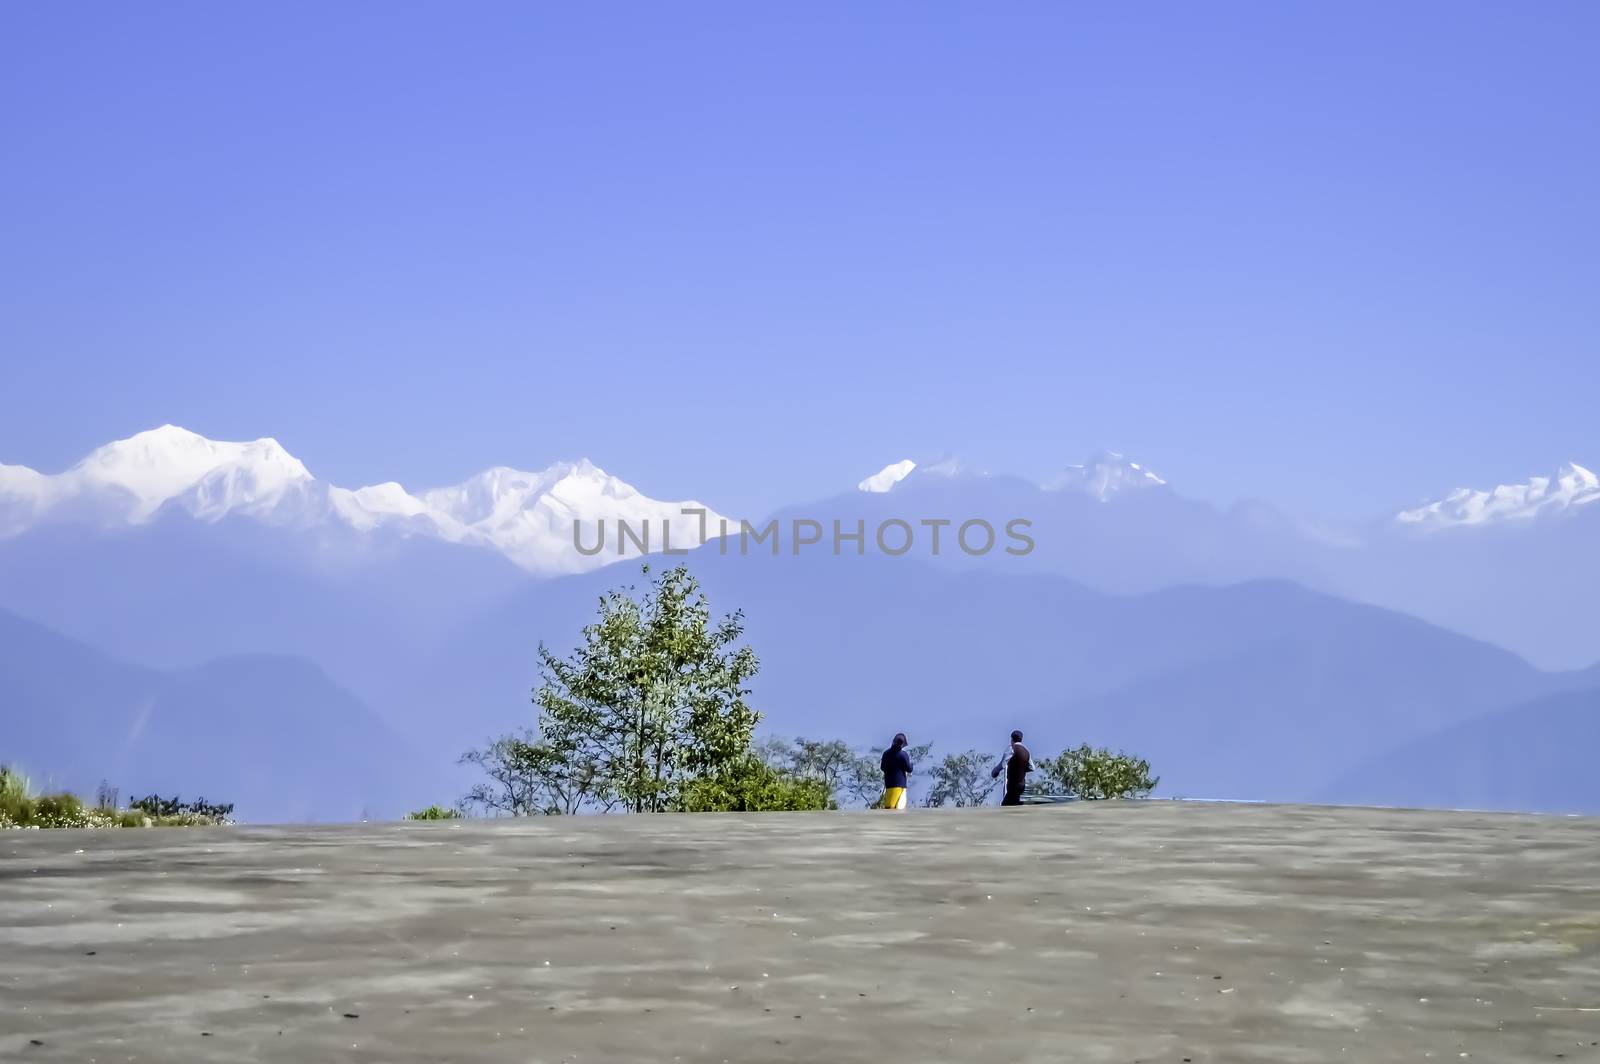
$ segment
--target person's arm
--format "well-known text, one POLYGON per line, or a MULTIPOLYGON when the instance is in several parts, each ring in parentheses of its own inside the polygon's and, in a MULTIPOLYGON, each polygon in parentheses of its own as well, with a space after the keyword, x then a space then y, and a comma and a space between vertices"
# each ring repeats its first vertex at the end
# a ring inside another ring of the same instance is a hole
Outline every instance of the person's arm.
POLYGON ((1006 767, 1014 752, 1014 747, 1008 747, 1007 751, 1003 754, 1001 759, 991 771, 991 779, 998 779, 1006 767))
POLYGON ((909 775, 914 772, 914 767, 908 752, 902 749, 900 753, 901 763, 905 772, 909 775))

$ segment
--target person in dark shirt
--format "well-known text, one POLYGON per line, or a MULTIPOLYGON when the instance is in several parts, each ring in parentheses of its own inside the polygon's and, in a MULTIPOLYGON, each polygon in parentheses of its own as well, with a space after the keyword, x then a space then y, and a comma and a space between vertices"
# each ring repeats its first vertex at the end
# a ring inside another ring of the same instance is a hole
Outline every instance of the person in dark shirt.
POLYGON ((1026 782, 1026 775, 1032 771, 1030 751, 1022 744, 1023 734, 1020 730, 1014 730, 1011 734, 1011 744, 1007 752, 991 773, 992 778, 998 779, 1003 770, 1006 775, 1006 786, 1001 805, 1006 806, 1020 805, 1026 782))
POLYGON ((907 738, 904 733, 897 733, 894 738, 891 747, 883 753, 881 760, 885 791, 880 808, 892 810, 906 809, 908 778, 914 769, 907 750, 907 738))

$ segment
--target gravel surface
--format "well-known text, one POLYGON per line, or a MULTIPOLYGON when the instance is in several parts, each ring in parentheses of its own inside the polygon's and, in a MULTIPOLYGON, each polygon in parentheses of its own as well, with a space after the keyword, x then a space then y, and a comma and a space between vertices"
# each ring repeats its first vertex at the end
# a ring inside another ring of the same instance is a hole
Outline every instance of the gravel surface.
POLYGON ((1600 820, 1425 812, 1141 802, 946 812, 660 816, 301 827, 0 833, 0 1059, 23 1061, 721 1061, 1188 1062, 1600 1061, 1600 820))

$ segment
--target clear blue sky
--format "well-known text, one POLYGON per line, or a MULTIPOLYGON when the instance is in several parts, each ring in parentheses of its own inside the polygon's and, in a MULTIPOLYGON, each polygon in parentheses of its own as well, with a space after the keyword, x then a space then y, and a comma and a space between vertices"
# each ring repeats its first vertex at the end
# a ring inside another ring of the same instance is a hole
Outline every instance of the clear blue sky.
POLYGON ((1334 516, 1367 514, 1460 484, 1520 479, 1565 461, 1600 462, 1600 3, 1450 3, 648 4, 8 4, 0 15, 0 459, 57 471, 100 442, 170 420, 219 439, 275 435, 320 475, 346 486, 392 478, 420 488, 495 464, 529 467, 583 454, 659 497, 695 495, 736 513, 834 492, 895 458, 944 450, 999 470, 1039 476, 1105 445, 1145 460, 1190 494, 1224 501, 1247 494, 1334 516))

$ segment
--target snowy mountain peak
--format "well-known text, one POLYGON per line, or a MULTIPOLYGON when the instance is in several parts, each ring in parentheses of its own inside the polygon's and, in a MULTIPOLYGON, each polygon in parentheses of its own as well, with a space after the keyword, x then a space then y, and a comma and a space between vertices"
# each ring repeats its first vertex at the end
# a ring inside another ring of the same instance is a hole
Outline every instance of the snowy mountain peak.
POLYGON ((502 467, 489 469, 456 486, 424 492, 420 499, 435 513, 461 526, 463 539, 493 546, 523 567, 537 572, 565 572, 591 568, 622 557, 619 526, 624 522, 637 534, 649 527, 651 550, 666 546, 663 530, 670 526, 670 545, 675 549, 698 545, 699 517, 682 515, 683 509, 706 509, 708 536, 722 517, 696 501, 671 502, 651 499, 586 459, 555 464, 537 473, 502 467), (606 544, 599 554, 587 557, 576 551, 573 537, 576 524, 586 546, 600 541, 606 544))
POLYGON ((310 472, 274 439, 264 438, 248 442, 214 441, 177 426, 166 425, 99 447, 64 475, 71 493, 106 492, 126 495, 132 520, 145 520, 166 502, 186 493, 199 492, 194 505, 208 512, 257 503, 266 495, 277 496, 290 484, 311 481, 310 472))
POLYGON ((889 491, 893 486, 917 468, 916 463, 909 458, 888 465, 876 473, 860 481, 857 486, 859 491, 871 493, 881 493, 889 491))
POLYGON ((1520 484, 1502 485, 1489 489, 1458 488, 1443 498, 1399 513, 1395 519, 1398 523, 1428 529, 1457 526, 1480 525, 1504 521, 1524 521, 1589 505, 1600 501, 1600 477, 1585 467, 1570 462, 1560 466, 1553 476, 1535 476, 1520 484))
POLYGON ((1568 462, 1561 466, 1556 475, 1557 483, 1561 485, 1570 485, 1573 491, 1595 491, 1600 490, 1600 475, 1576 463, 1568 462))
POLYGON ((110 528, 147 523, 159 512, 180 511, 212 524, 232 515, 303 530, 372 533, 380 530, 483 546, 538 574, 592 569, 640 553, 634 544, 641 537, 651 550, 699 546, 700 518, 682 509, 705 509, 707 535, 718 529, 721 516, 694 502, 669 502, 649 498, 586 459, 555 464, 537 473, 495 466, 455 486, 415 495, 393 481, 351 490, 317 481, 301 462, 270 437, 248 442, 214 441, 176 426, 167 425, 100 447, 66 472, 47 476, 22 466, 0 465, 0 537, 21 534, 42 521, 84 522, 110 528), (603 541, 603 550, 579 551, 575 544, 575 529, 582 531, 585 545, 603 541), (622 544, 621 524, 626 523, 636 538, 622 544))
POLYGON ((600 497, 624 499, 639 495, 635 489, 596 466, 586 458, 575 462, 556 463, 539 472, 530 472, 503 466, 490 468, 457 485, 425 492, 421 499, 428 505, 467 525, 508 519, 548 497, 576 503, 600 497))
POLYGON ((990 475, 986 470, 972 466, 958 458, 947 454, 941 454, 931 459, 919 462, 908 458, 891 464, 857 484, 857 490, 870 493, 882 493, 894 490, 903 484, 923 482, 931 478, 949 479, 962 478, 984 478, 990 475))
POLYGON ((1080 490, 1102 502, 1121 494, 1164 486, 1166 481, 1140 464, 1117 452, 1102 450, 1083 465, 1070 466, 1041 486, 1050 491, 1080 490))

